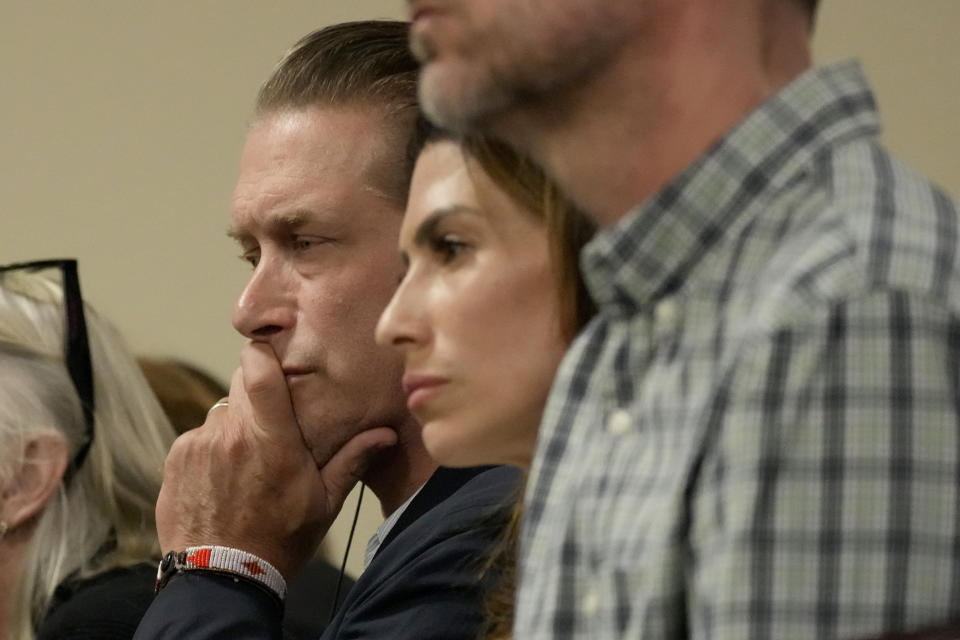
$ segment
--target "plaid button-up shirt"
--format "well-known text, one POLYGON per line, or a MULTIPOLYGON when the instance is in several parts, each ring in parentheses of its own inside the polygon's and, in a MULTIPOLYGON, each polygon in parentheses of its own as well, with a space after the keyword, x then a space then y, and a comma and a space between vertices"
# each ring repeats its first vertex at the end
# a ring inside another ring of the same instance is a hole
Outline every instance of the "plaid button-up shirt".
POLYGON ((666 188, 591 242, 581 258, 588 285, 601 310, 566 356, 549 401, 531 474, 521 546, 515 638, 695 638, 818 639, 862 636, 945 621, 960 614, 960 285, 957 207, 950 198, 895 160, 881 147, 874 98, 856 63, 848 62, 805 73, 755 111, 666 188))

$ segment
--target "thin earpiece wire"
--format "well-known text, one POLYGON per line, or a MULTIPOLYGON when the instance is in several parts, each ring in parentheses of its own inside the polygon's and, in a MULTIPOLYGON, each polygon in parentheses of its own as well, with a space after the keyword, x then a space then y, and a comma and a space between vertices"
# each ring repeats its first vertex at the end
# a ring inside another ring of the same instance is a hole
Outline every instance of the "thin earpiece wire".
POLYGON ((345 569, 360 511, 365 485, 361 483, 360 490, 352 523, 342 561, 340 569, 328 623, 331 623, 335 616, 339 607, 339 600, 342 583, 345 573, 345 569))

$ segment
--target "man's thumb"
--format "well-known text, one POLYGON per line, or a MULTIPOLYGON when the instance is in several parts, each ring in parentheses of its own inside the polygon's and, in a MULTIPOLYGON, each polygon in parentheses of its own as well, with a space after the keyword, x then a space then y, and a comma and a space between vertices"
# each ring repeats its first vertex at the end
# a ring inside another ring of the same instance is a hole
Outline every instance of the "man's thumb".
POLYGON ((354 437, 338 451, 337 451, 320 471, 322 481, 326 489, 328 506, 338 511, 349 492, 366 472, 372 459, 383 450, 397 443, 397 432, 385 427, 381 427, 364 431, 354 437))

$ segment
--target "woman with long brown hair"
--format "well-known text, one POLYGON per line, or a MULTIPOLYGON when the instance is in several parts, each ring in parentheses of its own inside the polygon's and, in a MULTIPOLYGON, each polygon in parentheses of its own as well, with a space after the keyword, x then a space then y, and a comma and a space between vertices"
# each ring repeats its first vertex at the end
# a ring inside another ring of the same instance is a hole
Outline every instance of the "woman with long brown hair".
MULTIPOLYGON (((533 163, 497 141, 474 137, 460 140, 434 133, 418 157, 399 243, 408 269, 378 327, 378 341, 403 351, 406 365, 404 383, 410 409, 422 423, 424 444, 432 456, 443 465, 511 464, 527 470, 535 448, 537 431, 552 380, 567 345, 594 312, 578 274, 577 256, 593 229, 533 163)), ((509 637, 512 620, 513 558, 521 512, 519 495, 514 509, 498 513, 505 534, 482 566, 499 574, 498 587, 489 594, 486 638, 509 637)))

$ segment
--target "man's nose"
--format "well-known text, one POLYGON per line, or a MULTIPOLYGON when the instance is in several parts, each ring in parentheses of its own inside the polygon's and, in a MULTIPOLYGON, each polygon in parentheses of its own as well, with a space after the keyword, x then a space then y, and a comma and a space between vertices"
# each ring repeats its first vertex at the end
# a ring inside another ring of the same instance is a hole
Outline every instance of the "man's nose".
POLYGON ((235 303, 232 314, 232 322, 237 331, 249 339, 263 339, 292 328, 296 319, 295 297, 290 284, 281 267, 261 260, 235 303))

